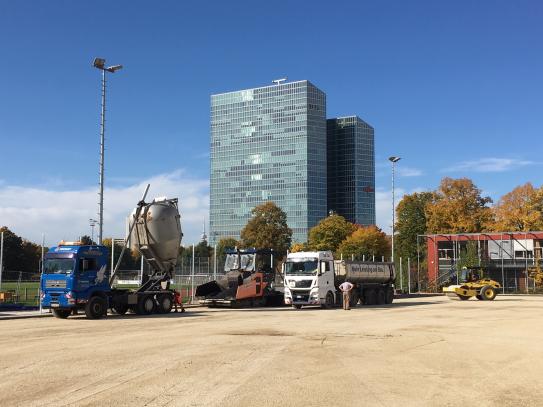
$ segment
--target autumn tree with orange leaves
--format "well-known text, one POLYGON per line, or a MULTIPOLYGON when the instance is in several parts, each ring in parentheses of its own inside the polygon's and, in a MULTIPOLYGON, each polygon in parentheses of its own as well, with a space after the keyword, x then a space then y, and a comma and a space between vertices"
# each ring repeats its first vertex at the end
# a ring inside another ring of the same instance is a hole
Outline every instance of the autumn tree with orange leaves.
POLYGON ((543 230, 543 186, 537 189, 529 182, 525 184, 517 187, 502 197, 492 209, 494 216, 494 221, 491 228, 495 231, 526 231, 543 230))
POLYGON ((481 190, 474 185, 473 181, 467 178, 454 179, 446 177, 442 179, 440 186, 434 193, 433 199, 426 205, 427 217, 427 233, 474 233, 486 230, 493 224, 493 214, 491 208, 487 205, 492 202, 491 198, 481 196, 481 190))

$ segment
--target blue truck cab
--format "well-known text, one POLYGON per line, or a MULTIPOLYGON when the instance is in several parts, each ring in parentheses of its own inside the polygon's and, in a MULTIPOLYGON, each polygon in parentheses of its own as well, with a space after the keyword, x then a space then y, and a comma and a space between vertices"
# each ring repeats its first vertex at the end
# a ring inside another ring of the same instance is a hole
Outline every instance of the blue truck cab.
POLYGON ((111 289, 109 282, 108 255, 108 250, 105 246, 95 245, 82 245, 77 242, 60 242, 58 246, 51 248, 45 256, 40 284, 41 290, 41 303, 43 308, 50 308, 55 316, 61 318, 66 318, 76 309, 85 309, 86 314, 103 314, 107 311, 111 289))

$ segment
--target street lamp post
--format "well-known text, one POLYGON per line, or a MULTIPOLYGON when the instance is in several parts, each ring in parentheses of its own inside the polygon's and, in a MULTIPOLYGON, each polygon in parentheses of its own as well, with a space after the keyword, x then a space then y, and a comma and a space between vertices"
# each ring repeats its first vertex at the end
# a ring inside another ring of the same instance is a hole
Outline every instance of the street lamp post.
POLYGON ((90 218, 89 221, 89 223, 91 227, 91 242, 94 242, 94 228, 98 222, 97 220, 90 218))
POLYGON ((102 71, 101 115, 100 136, 100 167, 99 174, 100 178, 99 207, 99 240, 98 244, 102 245, 103 229, 103 200, 104 178, 104 153, 105 127, 106 83, 106 72, 113 73, 122 68, 122 65, 115 65, 107 67, 105 65, 105 59, 101 58, 95 58, 93 62, 94 67, 102 71))
POLYGON ((401 157, 400 157, 393 156, 389 157, 389 161, 391 161, 392 165, 392 237, 391 241, 392 245, 392 254, 391 259, 393 263, 394 261, 394 249, 395 227, 395 163, 399 161, 401 157))

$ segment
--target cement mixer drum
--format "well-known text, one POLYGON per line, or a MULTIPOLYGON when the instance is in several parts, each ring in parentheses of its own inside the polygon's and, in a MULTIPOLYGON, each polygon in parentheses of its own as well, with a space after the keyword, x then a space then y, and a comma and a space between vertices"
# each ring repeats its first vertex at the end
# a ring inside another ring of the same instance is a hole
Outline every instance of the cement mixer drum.
POLYGON ((177 199, 156 198, 150 203, 146 203, 141 211, 132 234, 132 248, 137 249, 155 269, 163 271, 169 271, 175 267, 181 242, 182 234, 177 199))

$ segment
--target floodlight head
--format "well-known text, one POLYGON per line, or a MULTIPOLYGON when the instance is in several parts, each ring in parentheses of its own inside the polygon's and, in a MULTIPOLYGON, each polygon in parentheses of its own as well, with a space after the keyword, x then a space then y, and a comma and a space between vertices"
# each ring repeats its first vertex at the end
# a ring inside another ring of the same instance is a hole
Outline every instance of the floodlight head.
POLYGON ((106 71, 113 73, 118 70, 122 69, 123 66, 121 65, 113 65, 115 66, 111 66, 105 69, 108 70, 106 71))
POLYGON ((395 163, 401 159, 401 157, 391 156, 390 158, 389 156, 389 161, 392 161, 390 162, 395 163))
POLYGON ((99 69, 104 69, 105 61, 105 59, 101 58, 95 58, 93 62, 93 66, 99 69))

